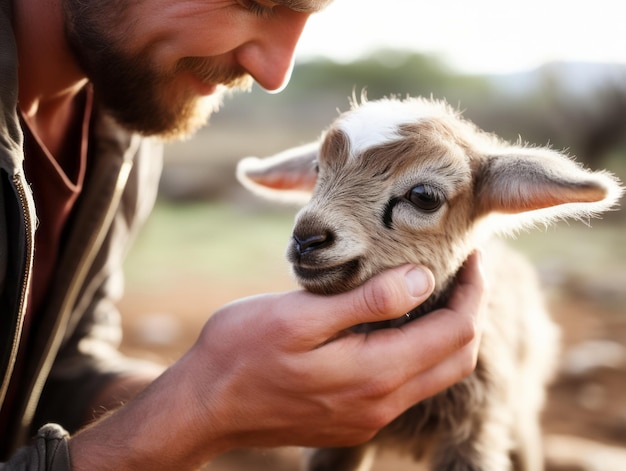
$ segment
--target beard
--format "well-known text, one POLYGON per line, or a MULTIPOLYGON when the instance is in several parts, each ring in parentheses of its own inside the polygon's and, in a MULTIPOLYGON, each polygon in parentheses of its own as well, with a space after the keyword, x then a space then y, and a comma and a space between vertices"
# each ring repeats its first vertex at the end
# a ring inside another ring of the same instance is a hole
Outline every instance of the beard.
POLYGON ((238 89, 250 89, 253 80, 241 67, 225 67, 212 58, 204 57, 182 57, 171 70, 161 69, 151 62, 149 50, 132 53, 122 49, 125 41, 107 33, 118 30, 128 8, 127 3, 113 0, 101 1, 63 0, 67 41, 79 65, 92 83, 99 102, 123 128, 148 136, 158 136, 167 140, 182 139, 190 136, 207 123, 210 116, 220 108, 226 92, 238 89), (220 86, 210 96, 201 96, 191 87, 186 88, 177 82, 181 75, 189 74, 204 84, 220 86))

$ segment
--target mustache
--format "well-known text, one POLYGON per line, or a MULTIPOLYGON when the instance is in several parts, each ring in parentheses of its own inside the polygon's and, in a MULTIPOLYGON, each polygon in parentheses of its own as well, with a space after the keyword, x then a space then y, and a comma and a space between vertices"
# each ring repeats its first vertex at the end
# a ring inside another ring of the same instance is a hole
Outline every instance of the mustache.
POLYGON ((253 82, 252 78, 243 68, 236 66, 225 66, 209 58, 199 57, 184 57, 178 61, 176 68, 176 72, 186 71, 191 73, 205 83, 210 84, 220 84, 233 89, 242 89, 246 90, 250 88, 253 82))

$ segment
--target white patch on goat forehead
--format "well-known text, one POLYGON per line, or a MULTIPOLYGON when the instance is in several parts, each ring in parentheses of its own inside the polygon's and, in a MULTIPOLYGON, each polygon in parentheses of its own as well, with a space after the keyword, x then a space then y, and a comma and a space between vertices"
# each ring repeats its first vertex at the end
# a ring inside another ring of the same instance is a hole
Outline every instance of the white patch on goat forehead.
POLYGON ((349 138, 351 146, 351 155, 357 155, 371 147, 394 141, 399 139, 398 129, 402 124, 416 123, 425 118, 443 114, 442 108, 435 103, 427 102, 420 100, 408 100, 404 101, 394 100, 380 100, 365 103, 343 116, 337 123, 337 127, 343 131, 349 138))

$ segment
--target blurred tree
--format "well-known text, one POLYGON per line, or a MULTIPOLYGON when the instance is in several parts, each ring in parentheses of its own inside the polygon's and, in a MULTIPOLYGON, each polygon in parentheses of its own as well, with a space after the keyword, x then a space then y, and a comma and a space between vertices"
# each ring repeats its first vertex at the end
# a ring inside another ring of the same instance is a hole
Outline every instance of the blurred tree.
POLYGON ((604 158, 620 145, 626 144, 626 80, 611 82, 593 91, 583 100, 574 101, 565 96, 558 96, 557 105, 561 116, 560 130, 572 144, 580 158, 593 167, 600 167, 604 158))
POLYGON ((467 76, 456 73, 436 56, 384 49, 374 52, 370 55, 346 64, 323 59, 302 63, 294 71, 292 82, 288 90, 296 95, 314 90, 320 93, 339 94, 344 96, 354 90, 359 95, 361 90, 365 89, 370 100, 392 95, 433 95, 440 98, 445 97, 454 102, 463 96, 489 95, 491 89, 487 80, 478 76, 467 76))

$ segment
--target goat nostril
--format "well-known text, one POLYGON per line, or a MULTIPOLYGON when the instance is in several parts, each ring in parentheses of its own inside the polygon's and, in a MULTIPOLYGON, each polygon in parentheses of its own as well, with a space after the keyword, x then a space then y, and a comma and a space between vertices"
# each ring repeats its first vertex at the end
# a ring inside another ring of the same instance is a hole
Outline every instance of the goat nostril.
POLYGON ((318 234, 310 236, 301 237, 295 234, 293 236, 295 242, 299 253, 302 254, 315 250, 319 249, 325 246, 332 241, 329 233, 324 234, 318 234))

